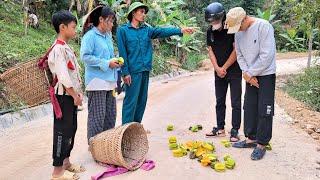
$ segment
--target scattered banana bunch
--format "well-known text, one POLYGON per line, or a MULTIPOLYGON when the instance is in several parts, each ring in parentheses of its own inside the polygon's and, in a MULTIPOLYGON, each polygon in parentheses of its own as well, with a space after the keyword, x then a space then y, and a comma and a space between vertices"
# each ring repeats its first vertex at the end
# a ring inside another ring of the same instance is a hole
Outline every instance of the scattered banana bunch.
POLYGON ((224 147, 228 148, 231 147, 231 142, 227 140, 223 140, 222 139, 221 144, 225 146, 224 147))
POLYGON ((235 165, 235 161, 231 156, 227 154, 228 155, 224 155, 224 159, 226 168, 230 169, 234 169, 235 165))
POLYGON ((190 126, 189 129, 190 131, 194 132, 198 132, 198 131, 203 129, 202 125, 192 125, 194 126, 190 126))
MULTIPOLYGON (((208 142, 196 141, 188 141, 183 144, 179 144, 177 143, 177 139, 175 136, 171 136, 170 138, 169 136, 169 149, 173 151, 172 152, 174 157, 183 157, 189 154, 189 158, 192 159, 197 159, 200 164, 205 167, 209 166, 217 172, 225 172, 227 168, 228 169, 234 169, 234 168, 236 164, 234 159, 229 155, 228 154, 224 155, 223 160, 225 162, 220 162, 217 155, 213 152, 215 152, 215 147, 212 143, 208 142)), ((232 144, 228 141, 225 140, 220 143, 227 144, 229 143, 232 144)))
POLYGON ((172 150, 173 156, 176 157, 182 157, 187 155, 187 149, 182 145, 178 145, 177 142, 177 138, 174 136, 170 136, 168 140, 169 140, 169 149, 172 150))
POLYGON ((167 127, 167 131, 173 131, 174 130, 174 126, 171 124, 170 123, 167 127))
POLYGON ((225 164, 223 163, 218 162, 216 163, 212 166, 210 167, 212 168, 217 172, 225 172, 226 168, 225 164))
POLYGON ((177 138, 175 136, 171 136, 170 138, 169 136, 169 144, 176 143, 177 143, 177 138))
POLYGON ((182 147, 179 146, 177 149, 173 150, 172 150, 174 158, 175 157, 182 157, 187 155, 187 150, 182 147))
POLYGON ((176 143, 170 143, 169 145, 169 149, 172 150, 178 149, 178 144, 176 143))
POLYGON ((197 160, 201 163, 202 166, 208 166, 212 164, 212 163, 216 163, 218 160, 218 159, 217 155, 212 153, 207 153, 209 154, 203 154, 200 159, 197 160))

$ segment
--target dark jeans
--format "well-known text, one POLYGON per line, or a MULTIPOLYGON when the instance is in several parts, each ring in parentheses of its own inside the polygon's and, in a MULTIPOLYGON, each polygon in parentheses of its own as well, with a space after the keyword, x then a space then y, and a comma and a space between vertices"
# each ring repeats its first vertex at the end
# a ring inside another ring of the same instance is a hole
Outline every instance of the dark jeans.
POLYGON ((252 140, 257 140, 258 143, 262 145, 267 145, 271 139, 272 135, 272 127, 274 112, 275 83, 276 77, 273 73, 272 75, 269 75, 257 77, 259 85, 259 89, 247 83, 246 88, 244 104, 244 130, 245 136, 252 140))
POLYGON ((242 87, 241 83, 242 79, 241 78, 241 73, 239 77, 229 77, 223 78, 215 77, 215 82, 216 104, 216 113, 217 123, 218 129, 224 129, 225 124, 226 104, 226 96, 229 84, 230 86, 231 99, 232 113, 232 128, 237 130, 240 128, 241 122, 241 101, 242 87))
POLYGON ((53 161, 53 166, 62 166, 63 164, 63 160, 66 158, 70 157, 71 150, 73 149, 75 136, 77 129, 77 106, 74 106, 74 101, 72 97, 71 96, 63 95, 56 95, 57 98, 62 112, 62 119, 57 119, 54 114, 54 118, 53 141, 53 155, 52 153, 53 161))

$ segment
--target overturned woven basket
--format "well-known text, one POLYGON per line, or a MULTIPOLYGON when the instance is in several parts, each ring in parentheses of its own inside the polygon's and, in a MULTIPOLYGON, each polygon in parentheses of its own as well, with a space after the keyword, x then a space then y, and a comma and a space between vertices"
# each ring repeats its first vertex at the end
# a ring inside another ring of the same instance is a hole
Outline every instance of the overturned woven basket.
POLYGON ((35 59, 30 61, 19 64, 9 69, 0 75, 0 80, 4 83, 6 91, 9 97, 14 96, 19 98, 19 100, 25 103, 30 106, 35 106, 45 102, 49 101, 49 95, 48 91, 49 81, 47 76, 46 71, 42 70, 41 71, 37 65, 38 61, 39 60, 35 59))
POLYGON ((127 168, 129 170, 136 170, 144 163, 146 155, 149 149, 147 137, 146 133, 143 127, 140 123, 131 123, 109 130, 103 132, 90 139, 89 146, 91 152, 93 157, 96 161, 108 164, 120 166, 127 168))

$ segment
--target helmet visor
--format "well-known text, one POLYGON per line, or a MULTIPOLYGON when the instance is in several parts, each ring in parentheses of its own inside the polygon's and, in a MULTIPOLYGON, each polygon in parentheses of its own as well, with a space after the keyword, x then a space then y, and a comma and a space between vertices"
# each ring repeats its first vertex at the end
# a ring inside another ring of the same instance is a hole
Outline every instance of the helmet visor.
POLYGON ((212 22, 221 22, 224 16, 224 11, 222 11, 222 12, 214 14, 208 14, 207 18, 206 16, 206 21, 211 23, 212 22))

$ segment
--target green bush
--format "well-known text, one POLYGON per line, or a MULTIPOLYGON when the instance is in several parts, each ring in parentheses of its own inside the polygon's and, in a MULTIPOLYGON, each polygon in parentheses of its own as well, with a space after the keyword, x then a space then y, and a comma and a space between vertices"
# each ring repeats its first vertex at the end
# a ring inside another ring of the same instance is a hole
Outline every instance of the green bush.
POLYGON ((285 88, 285 89, 288 93, 290 95, 303 102, 307 104, 313 109, 320 112, 320 66, 316 66, 316 67, 309 68, 304 71, 306 72, 302 74, 295 77, 290 80, 285 88))
POLYGON ((174 52, 172 49, 171 45, 163 43, 162 43, 158 40, 153 40, 154 51, 153 58, 152 67, 151 76, 154 76, 166 73, 170 73, 172 69, 171 70, 171 66, 167 63, 169 57, 174 58, 174 52))
POLYGON ((205 54, 197 53, 189 53, 187 57, 186 61, 182 66, 183 68, 188 70, 193 71, 199 68, 199 63, 206 58, 206 55, 205 54))

